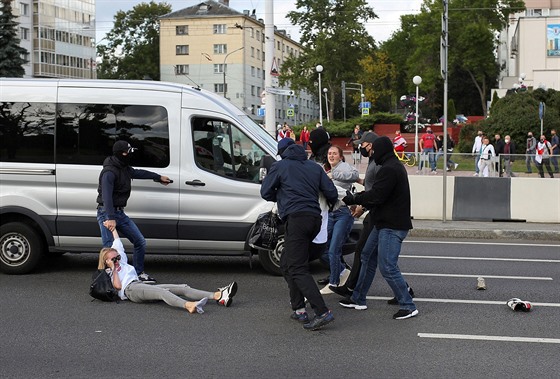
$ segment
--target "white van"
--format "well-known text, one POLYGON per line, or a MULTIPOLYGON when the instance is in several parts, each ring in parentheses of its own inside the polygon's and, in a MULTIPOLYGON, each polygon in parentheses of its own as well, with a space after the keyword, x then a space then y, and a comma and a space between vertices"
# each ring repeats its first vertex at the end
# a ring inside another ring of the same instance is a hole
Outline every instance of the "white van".
MULTIPOLYGON (((126 212, 135 221, 146 238, 149 254, 253 255, 246 242, 247 234, 259 214, 269 210, 272 204, 261 200, 259 176, 261 161, 265 156, 276 157, 276 141, 245 114, 222 97, 199 88, 170 83, 142 81, 20 79, 4 79, 0 83, 0 270, 6 273, 23 274, 34 269, 46 253, 83 252, 98 252, 101 246, 100 232, 96 219, 96 203, 98 179, 104 157, 111 155, 114 141, 124 139, 137 149, 131 164, 169 177, 175 182, 165 187, 151 181, 135 180, 126 212)), ((278 274, 278 255, 261 250, 259 259, 266 270, 278 274)))

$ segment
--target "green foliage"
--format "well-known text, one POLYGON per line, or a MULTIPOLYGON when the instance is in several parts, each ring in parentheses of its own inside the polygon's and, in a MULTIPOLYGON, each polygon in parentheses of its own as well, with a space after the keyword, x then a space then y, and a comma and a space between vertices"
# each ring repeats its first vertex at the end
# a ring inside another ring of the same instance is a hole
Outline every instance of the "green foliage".
MULTIPOLYGON (((357 74, 360 69, 358 62, 375 48, 375 42, 365 29, 365 23, 377 17, 366 0, 297 0, 295 4, 295 10, 288 13, 287 17, 291 23, 300 27, 301 33, 300 41, 304 48, 302 53, 296 57, 292 55, 285 60, 282 66, 283 74, 280 78, 280 85, 287 84, 296 91, 306 90, 310 93, 317 95, 316 83, 319 79, 315 67, 321 64, 325 70, 321 73, 322 87, 327 88, 331 94, 341 94, 341 81, 354 82, 357 74)), ((341 107, 341 101, 335 101, 335 96, 329 96, 329 108, 332 114, 342 114, 341 107)), ((349 103, 347 109, 358 109, 352 107, 349 103)))
POLYGON ((453 122, 457 114, 454 101, 452 100, 454 99, 449 99, 448 101, 448 105, 447 109, 448 111, 447 118, 448 122, 453 122))
MULTIPOLYGON (((373 125, 378 124, 400 124, 402 121, 402 116, 399 114, 379 112, 380 113, 375 113, 368 116, 351 118, 346 121, 339 121, 323 122, 324 126, 331 136, 332 137, 346 137, 350 136, 355 125, 358 124, 361 126, 361 130, 365 131, 372 129, 373 125)), ((304 126, 308 126, 308 130, 315 130, 315 122, 299 125, 292 128, 299 137, 299 135, 304 126)))
POLYGON ((20 57, 28 53, 27 50, 19 46, 20 40, 18 37, 17 28, 19 24, 15 21, 15 17, 12 12, 11 0, 0 0, 0 77, 23 77, 25 73, 23 66, 27 61, 20 57))
POLYGON ((148 77, 154 80, 160 80, 159 61, 159 17, 171 12, 171 5, 164 3, 156 3, 152 1, 148 3, 140 3, 127 12, 118 11, 114 18, 115 22, 113 27, 106 37, 107 45, 98 45, 97 50, 98 55, 102 58, 102 62, 98 66, 98 77, 116 79, 143 79, 148 77))
POLYGON ((539 89, 534 91, 526 91, 510 94, 502 98, 498 99, 492 107, 491 116, 478 124, 479 128, 489 135, 499 134, 503 136, 510 135, 517 146, 525 146, 527 134, 530 130, 537 139, 540 133, 539 102, 544 101, 546 108, 543 124, 544 134, 550 139, 550 129, 560 130, 560 92, 550 89, 546 91, 539 89))

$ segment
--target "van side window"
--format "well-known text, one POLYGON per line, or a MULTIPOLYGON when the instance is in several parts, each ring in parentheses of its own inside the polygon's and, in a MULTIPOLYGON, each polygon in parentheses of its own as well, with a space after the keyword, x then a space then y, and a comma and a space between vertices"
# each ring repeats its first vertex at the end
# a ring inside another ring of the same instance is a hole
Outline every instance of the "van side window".
POLYGON ((54 163, 55 105, 47 103, 13 102, 0 102, 0 161, 5 162, 46 163, 54 163))
POLYGON ((259 171, 261 159, 266 153, 259 147, 246 135, 234 125, 221 120, 204 118, 195 118, 192 122, 193 138, 195 151, 194 153, 197 166, 207 171, 209 171, 221 176, 259 183, 259 171))
POLYGON ((57 163, 70 164, 101 165, 106 157, 112 154, 112 146, 116 140, 122 139, 126 140, 134 147, 138 149, 132 156, 131 162, 132 166, 153 167, 160 168, 169 166, 169 130, 167 110, 162 106, 99 104, 59 104, 57 115, 57 163))

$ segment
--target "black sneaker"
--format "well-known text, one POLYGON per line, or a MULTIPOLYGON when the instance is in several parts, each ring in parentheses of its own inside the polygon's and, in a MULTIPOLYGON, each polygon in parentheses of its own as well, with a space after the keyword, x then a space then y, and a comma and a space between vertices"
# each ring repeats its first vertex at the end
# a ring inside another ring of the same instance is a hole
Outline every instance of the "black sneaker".
POLYGON ((221 293, 220 299, 215 301, 219 304, 228 307, 231 305, 233 298, 237 291, 237 283, 234 281, 228 285, 218 289, 221 293))
POLYGON ((330 278, 330 276, 322 279, 317 280, 317 284, 321 285, 325 285, 329 284, 330 278))
POLYGON ((409 318, 414 317, 419 313, 417 309, 416 309, 412 311, 410 310, 400 309, 398 312, 393 315, 393 319, 395 319, 400 320, 409 318))
POLYGON ((347 297, 348 298, 352 295, 353 291, 351 291, 345 286, 337 286, 339 287, 333 286, 329 286, 329 289, 335 293, 343 297, 347 297))
POLYGON ((299 313, 295 311, 293 311, 290 317, 293 320, 303 323, 308 323, 309 321, 308 314, 307 312, 299 313))
MULTIPOLYGON (((397 299, 395 297, 387 301, 388 304, 393 305, 397 305, 399 304, 397 299)), ((413 298, 415 297, 414 292, 411 287, 408 287, 408 290, 411 297, 413 298)))
POLYGON ((138 279, 142 282, 146 284, 152 284, 156 283, 156 280, 144 272, 143 272, 138 275, 138 279))
POLYGON ((365 310, 367 309, 367 305, 360 305, 355 302, 350 298, 346 298, 341 300, 340 299, 339 304, 342 306, 346 308, 352 308, 358 310, 365 310))
POLYGON ((303 327, 305 329, 314 331, 319 329, 323 327, 334 320, 334 316, 330 310, 319 316, 317 316, 311 321, 304 324, 303 327))

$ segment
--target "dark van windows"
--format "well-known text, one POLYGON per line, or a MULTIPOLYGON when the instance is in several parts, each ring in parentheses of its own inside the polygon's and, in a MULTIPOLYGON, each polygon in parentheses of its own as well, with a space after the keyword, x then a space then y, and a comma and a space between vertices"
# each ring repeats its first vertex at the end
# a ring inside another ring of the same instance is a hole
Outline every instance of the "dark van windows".
POLYGON ((55 105, 50 103, 8 102, 0 102, 0 161, 5 162, 44 163, 54 163, 54 158, 55 112, 55 105))

